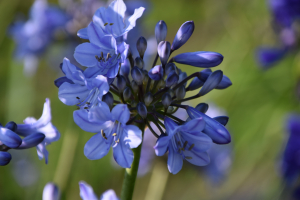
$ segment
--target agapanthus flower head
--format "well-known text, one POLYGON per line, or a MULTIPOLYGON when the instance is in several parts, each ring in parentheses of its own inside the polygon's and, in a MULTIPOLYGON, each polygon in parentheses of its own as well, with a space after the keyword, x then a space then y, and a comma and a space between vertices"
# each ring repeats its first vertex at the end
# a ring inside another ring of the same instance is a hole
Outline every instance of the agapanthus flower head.
MULTIPOLYGON (((168 163, 170 172, 175 174, 180 171, 184 159, 200 167, 209 163, 209 158, 206 152, 210 147, 212 143, 225 144, 231 141, 230 134, 222 124, 228 121, 228 118, 221 117, 213 119, 198 110, 182 104, 183 102, 203 96, 215 89, 225 89, 232 84, 229 78, 223 75, 221 70, 212 71, 207 69, 189 75, 177 67, 174 62, 204 68, 215 67, 223 61, 223 56, 215 52, 196 52, 184 53, 170 57, 179 48, 191 37, 195 24, 191 21, 184 23, 178 32, 172 44, 165 40, 167 32, 165 23, 161 21, 156 25, 155 33, 159 41, 156 56, 151 68, 147 69, 143 54, 147 47, 148 41, 143 37, 137 38, 137 42, 129 48, 122 38, 117 38, 130 29, 120 28, 118 22, 123 19, 124 3, 120 0, 112 2, 108 8, 99 8, 95 14, 93 20, 86 29, 80 31, 81 38, 90 39, 90 43, 84 43, 78 46, 75 51, 75 59, 89 68, 83 71, 72 65, 65 59, 61 70, 67 75, 55 82, 59 89, 59 97, 62 102, 68 105, 76 105, 80 108, 73 113, 74 120, 79 127, 88 132, 97 133, 85 144, 84 153, 87 158, 93 160, 99 159, 106 155, 112 146, 115 161, 124 168, 129 168, 133 161, 134 155, 131 149, 138 147, 142 141, 142 128, 147 127, 158 139, 156 146, 156 153, 161 156, 168 151, 169 155, 168 163), (180 108, 188 113, 191 119, 183 120, 173 115, 180 108), (187 87, 187 82, 193 78, 201 79, 201 84, 196 83, 196 86, 187 87), (189 90, 200 89, 196 95, 187 97, 189 90), (131 49, 136 47, 139 55, 133 55, 131 49), (158 132, 153 131, 150 123, 157 128, 158 132), (113 60, 115 55, 121 59, 117 61, 113 60), (127 53, 119 53, 127 50, 131 50, 127 53)), ((140 8, 129 19, 135 21, 140 15, 144 9, 140 8)))

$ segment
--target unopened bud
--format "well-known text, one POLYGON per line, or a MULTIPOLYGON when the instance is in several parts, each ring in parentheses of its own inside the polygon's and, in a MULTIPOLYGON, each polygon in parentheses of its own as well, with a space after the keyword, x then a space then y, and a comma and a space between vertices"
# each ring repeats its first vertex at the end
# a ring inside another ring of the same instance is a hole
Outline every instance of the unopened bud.
POLYGON ((17 130, 17 124, 15 122, 12 121, 8 122, 5 126, 5 128, 9 129, 14 132, 17 130))
POLYGON ((178 80, 179 80, 179 76, 177 75, 175 71, 173 71, 167 76, 166 83, 166 87, 170 87, 175 84, 177 84, 178 80))
POLYGON ((31 148, 36 146, 44 140, 45 136, 44 134, 40 133, 34 133, 36 134, 31 134, 27 136, 24 139, 23 137, 22 144, 16 149, 26 149, 31 148))
POLYGON ((147 48, 147 40, 143 37, 141 36, 137 41, 137 42, 136 46, 138 51, 141 58, 143 59, 144 54, 147 48))
POLYGON ((168 108, 172 102, 172 98, 168 92, 166 93, 162 96, 162 103, 165 108, 168 108))
POLYGON ((138 68, 143 69, 144 67, 144 62, 142 58, 140 57, 136 57, 135 60, 135 66, 140 67, 138 68))
MULTIPOLYGON (((186 72, 182 72, 179 74, 179 78, 178 83, 179 83, 185 79, 186 77, 187 79, 187 75, 186 72)), ((187 82, 186 82, 182 85, 186 86, 187 84, 187 82)))
POLYGON ((173 112, 174 111, 174 107, 173 106, 169 106, 167 110, 167 114, 168 112, 169 114, 173 112))
POLYGON ((200 103, 194 108, 197 110, 203 113, 206 113, 209 107, 208 104, 204 103, 200 103))
POLYGON ((167 27, 166 23, 162 20, 161 20, 156 24, 155 29, 155 36, 158 44, 159 42, 160 44, 160 42, 165 40, 167 33, 167 27))
POLYGON ((136 107, 137 106, 137 102, 134 100, 132 100, 131 103, 131 107, 136 107))
POLYGON ((153 96, 151 92, 149 92, 145 94, 144 101, 146 105, 147 106, 148 106, 152 103, 153 99, 153 96))
POLYGON ((2 151, 0 151, 0 166, 4 166, 8 164, 10 162, 11 158, 12 158, 10 153, 2 151))
POLYGON ((117 86, 120 93, 122 93, 124 90, 126 86, 126 80, 124 76, 120 75, 118 76, 117 77, 117 86))
POLYGON ((151 79, 157 81, 162 79, 164 74, 164 71, 161 65, 156 65, 156 66, 149 70, 148 74, 151 79))
POLYGON ((206 94, 218 86, 218 85, 221 81, 223 76, 223 72, 220 70, 216 70, 218 71, 214 71, 207 79, 204 84, 199 93, 200 96, 202 96, 206 94))
POLYGON ((127 101, 131 98, 132 94, 131 89, 128 87, 127 86, 123 92, 123 96, 125 101, 127 101))
POLYGON ((183 24, 182 25, 179 29, 173 41, 171 49, 173 50, 177 50, 179 48, 184 44, 185 44, 192 34, 194 30, 194 22, 192 21, 188 21, 183 24))
POLYGON ((139 115, 144 119, 147 117, 147 109, 145 105, 146 104, 144 104, 141 102, 139 102, 137 106, 137 110, 139 115))
POLYGON ((106 103, 109 107, 111 109, 112 109, 114 100, 113 95, 109 92, 107 93, 102 97, 102 101, 106 103))
POLYGON ((139 88, 137 83, 135 82, 137 81, 132 80, 131 83, 131 87, 134 93, 137 93, 139 88))
POLYGON ((173 63, 169 63, 165 66, 165 70, 166 74, 167 75, 173 71, 175 71, 178 75, 178 70, 175 64, 173 63))
POLYGON ((176 97, 179 101, 180 100, 184 98, 186 93, 185 87, 186 86, 182 85, 176 90, 176 97))
POLYGON ((166 65, 170 55, 170 49, 171 51, 170 44, 170 43, 166 41, 161 41, 158 45, 158 50, 157 48, 158 54, 159 55, 162 65, 164 66, 166 65))
POLYGON ((160 88, 164 88, 166 86, 166 82, 162 79, 158 82, 157 86, 158 90, 160 88))
POLYGON ((134 66, 131 71, 131 75, 134 81, 136 81, 137 84, 140 85, 143 83, 144 75, 143 71, 139 68, 136 66, 134 66))

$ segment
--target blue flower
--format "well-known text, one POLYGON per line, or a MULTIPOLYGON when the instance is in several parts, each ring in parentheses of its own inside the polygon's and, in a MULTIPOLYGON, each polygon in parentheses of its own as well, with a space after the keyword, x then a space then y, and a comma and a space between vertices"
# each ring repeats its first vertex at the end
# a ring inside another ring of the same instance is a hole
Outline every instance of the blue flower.
POLYGON ((58 187, 54 183, 50 182, 46 184, 43 191, 43 200, 60 200, 60 192, 58 187))
POLYGON ((281 60, 286 54, 287 53, 287 49, 283 48, 262 47, 261 47, 257 50, 257 54, 256 54, 258 62, 259 62, 262 67, 266 69, 273 65, 277 62, 281 60))
POLYGON ((169 150, 168 161, 168 168, 171 173, 176 174, 181 170, 183 163, 183 159, 185 159, 192 164, 199 166, 207 165, 210 161, 209 157, 206 151, 210 148, 212 142, 211 138, 202 132, 205 126, 205 121, 201 118, 197 118, 189 121, 182 125, 177 125, 174 121, 167 117, 166 117, 164 121, 165 126, 167 135, 161 135, 158 140, 154 148, 157 156, 162 156, 169 150))
MULTIPOLYGON (((90 185, 83 181, 80 181, 79 184, 80 192, 80 196, 82 199, 83 200, 97 200, 99 199, 95 193, 94 193, 93 189, 90 185)), ((119 200, 119 199, 115 193, 112 189, 106 191, 101 195, 100 200, 119 200)))
POLYGON ((119 104, 114 107, 111 112, 107 104, 103 102, 99 102, 98 106, 94 107, 88 112, 84 110, 80 110, 74 111, 73 117, 76 124, 82 129, 89 132, 98 133, 92 137, 86 144, 84 148, 84 153, 87 158, 93 160, 99 159, 106 155, 109 151, 111 146, 113 147, 113 155, 115 160, 121 167, 126 168, 130 168, 131 164, 133 160, 133 152, 129 149, 134 148, 139 146, 142 140, 142 134, 141 130, 137 127, 133 125, 126 125, 130 117, 130 112, 126 104, 119 104))
POLYGON ((92 107, 102 100, 103 95, 107 93, 109 89, 109 84, 108 86, 107 78, 101 75, 97 75, 96 77, 90 78, 85 77, 86 73, 72 64, 70 62, 67 58, 65 58, 62 66, 62 70, 65 74, 64 82, 60 83, 58 95, 60 100, 67 105, 76 105, 83 108, 87 109, 92 107))
POLYGON ((22 139, 15 133, 16 129, 16 124, 13 122, 8 122, 5 127, 2 127, 0 124, 0 145, 4 144, 5 145, 10 148, 16 148, 20 146, 22 142, 22 139))
POLYGON ((46 148, 46 146, 56 141, 60 138, 60 134, 56 128, 52 123, 51 120, 51 113, 50 100, 47 98, 45 103, 44 104, 43 112, 41 117, 37 120, 33 117, 28 117, 24 120, 24 124, 18 124, 17 127, 16 133, 22 136, 26 137, 33 134, 41 133, 45 135, 45 139, 40 143, 37 146, 37 153, 40 160, 44 158, 45 156, 45 162, 47 165, 48 161, 48 154, 49 154, 46 148))

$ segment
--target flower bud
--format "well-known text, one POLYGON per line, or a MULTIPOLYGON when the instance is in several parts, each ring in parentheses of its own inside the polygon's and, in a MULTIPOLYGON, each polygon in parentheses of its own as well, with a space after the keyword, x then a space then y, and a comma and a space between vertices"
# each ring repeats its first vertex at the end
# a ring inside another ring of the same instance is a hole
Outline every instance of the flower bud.
MULTIPOLYGON (((187 75, 186 72, 182 72, 179 74, 179 78, 178 83, 179 83, 185 79, 186 77, 187 79, 187 75)), ((187 84, 187 82, 186 82, 182 85, 186 86, 187 84)))
POLYGON ((169 88, 168 92, 172 98, 176 95, 175 94, 174 90, 170 89, 169 88))
POLYGON ((188 21, 183 24, 182 24, 177 33, 173 41, 171 49, 173 50, 177 50, 178 49, 184 44, 185 44, 192 34, 194 30, 194 22, 192 21, 188 21))
POLYGON ((145 94, 144 101, 146 106, 148 106, 152 103, 153 99, 153 96, 151 92, 149 92, 145 94))
POLYGON ((139 115, 144 119, 147 117, 147 109, 145 105, 146 104, 144 104, 141 102, 140 101, 137 105, 137 110, 139 115))
POLYGON ((137 81, 132 80, 131 83, 131 87, 134 93, 137 93, 139 88, 138 87, 137 83, 135 82, 137 81))
POLYGON ((124 59, 126 60, 121 64, 120 71, 120 75, 125 76, 123 77, 128 77, 130 70, 130 63, 128 59, 124 59))
POLYGON ((104 95, 103 94, 102 101, 104 102, 108 105, 110 109, 112 109, 114 100, 113 95, 109 92, 107 93, 104 95))
POLYGON ((126 86, 126 78, 125 80, 124 76, 120 75, 118 76, 117 77, 117 86, 120 93, 122 93, 124 90, 126 86))
POLYGON ((173 106, 169 106, 167 110, 167 114, 168 112, 169 114, 173 112, 174 111, 174 107, 173 106))
POLYGON ((163 66, 165 66, 166 65, 170 55, 170 43, 166 41, 161 41, 158 45, 158 54, 160 58, 162 65, 163 66))
POLYGON ((43 200, 59 200, 60 198, 60 194, 59 189, 54 183, 50 182, 49 183, 48 182, 44 188, 43 193, 43 200))
POLYGON ((41 133, 34 133, 36 134, 31 134, 27 136, 24 139, 23 137, 22 144, 16 149, 26 149, 34 147, 41 143, 43 141, 45 137, 45 135, 41 133))
POLYGON ((162 20, 161 20, 156 24, 155 29, 155 35, 157 42, 157 44, 160 43, 160 42, 165 40, 167 33, 167 27, 166 23, 162 20))
POLYGON ((10 162, 11 158, 12 158, 10 153, 6 152, 0 151, 0 166, 4 166, 8 164, 10 162))
POLYGON ((123 92, 123 96, 125 101, 127 101, 131 98, 132 94, 131 89, 128 87, 127 86, 123 92))
POLYGON ((229 117, 225 116, 220 116, 212 118, 224 126, 226 126, 227 122, 228 124, 229 117))
POLYGON ((233 84, 232 83, 231 81, 227 76, 223 75, 223 77, 221 81, 217 86, 216 89, 225 89, 233 84))
POLYGON ((202 81, 197 77, 195 77, 191 82, 187 88, 187 91, 192 91, 197 89, 203 86, 204 82, 202 81))
POLYGON ((17 130, 17 124, 15 122, 11 121, 9 122, 5 125, 5 129, 6 128, 14 132, 17 130))
POLYGON ((136 66, 134 66, 131 71, 131 75, 134 81, 139 85, 141 85, 143 81, 144 77, 144 74, 142 70, 136 66))
POLYGON ((148 73, 148 76, 153 80, 157 81, 162 79, 164 74, 164 71, 161 65, 157 65, 151 69, 150 70, 148 73))
POLYGON ((132 100, 131 103, 131 107, 136 107, 137 106, 137 102, 134 100, 132 100))
POLYGON ((218 71, 214 71, 207 79, 204 84, 199 93, 200 96, 202 96, 206 94, 212 90, 217 87, 217 86, 221 81, 223 76, 223 72, 220 70, 216 70, 218 71))
POLYGON ((147 40, 143 37, 141 36, 137 41, 137 42, 136 46, 138 51, 141 58, 143 59, 144 54, 147 48, 147 40))
POLYGON ((185 87, 186 86, 182 85, 176 90, 176 96, 177 100, 180 100, 184 98, 186 93, 185 87))
POLYGON ((177 75, 175 71, 173 71, 167 76, 166 83, 166 87, 170 87, 175 84, 177 84, 178 80, 179 80, 179 76, 177 75))
POLYGON ((166 86, 166 82, 162 79, 158 82, 157 86, 158 90, 160 88, 164 88, 166 86))
POLYGON ((168 76, 170 72, 171 73, 173 71, 175 71, 178 75, 178 70, 175 64, 173 63, 168 63, 165 67, 166 76, 167 74, 168 76))
POLYGON ((144 67, 144 62, 142 58, 140 57, 136 57, 135 60, 135 66, 140 67, 138 68, 143 69, 144 67))
POLYGON ((206 113, 209 107, 208 104, 204 103, 200 103, 194 108, 197 110, 203 113, 206 113))
POLYGON ((162 102, 163 106, 167 109, 170 105, 172 103, 172 99, 171 95, 167 92, 162 96, 162 102))
POLYGON ((172 58, 170 62, 175 62, 192 66, 205 68, 214 67, 218 65, 223 61, 223 57, 221 54, 214 52, 203 51, 199 51, 197 52, 190 52, 179 54, 172 58))
POLYGON ((58 88, 65 82, 67 82, 73 84, 75 83, 69 79, 65 76, 64 76, 62 77, 61 77, 55 80, 54 83, 57 88, 58 88))
MULTIPOLYGON (((22 139, 14 132, 7 128, 0 127, 0 141, 7 146, 11 148, 16 148, 20 146, 22 142, 22 139)), ((9 123, 9 128, 15 129, 15 128, 14 122, 10 122, 6 125, 7 127, 9 123)))
POLYGON ((147 85, 149 78, 148 74, 147 73, 144 77, 143 82, 144 85, 147 85))

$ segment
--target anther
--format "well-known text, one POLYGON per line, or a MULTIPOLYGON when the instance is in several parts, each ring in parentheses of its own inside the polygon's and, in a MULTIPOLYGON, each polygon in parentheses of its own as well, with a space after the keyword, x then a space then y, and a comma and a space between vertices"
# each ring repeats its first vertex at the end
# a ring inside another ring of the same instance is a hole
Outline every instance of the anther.
POLYGON ((112 136, 116 136, 118 134, 114 133, 113 132, 112 136))
POLYGON ((109 52, 106 57, 106 62, 110 57, 111 59, 111 56, 109 52))
POLYGON ((185 159, 192 159, 192 157, 186 156, 185 155, 185 159))
POLYGON ((102 60, 103 56, 103 52, 101 52, 101 57, 100 57, 102 60))
POLYGON ((180 150, 185 151, 185 149, 183 148, 179 148, 180 150))
POLYGON ((184 150, 186 146, 187 146, 188 142, 186 140, 183 146, 184 150))
POLYGON ((107 138, 103 130, 101 130, 101 134, 103 138, 107 140, 107 138))
POLYGON ((193 143, 189 148, 188 150, 191 151, 192 149, 195 145, 193 143))
POLYGON ((84 109, 88 109, 88 107, 84 107, 84 109))
POLYGON ((79 99, 81 98, 77 97, 75 98, 79 99))
POLYGON ((113 25, 113 23, 108 24, 111 25, 113 25))
POLYGON ((86 102, 87 105, 90 105, 90 102, 86 102))
POLYGON ((120 139, 119 138, 118 140, 114 142, 118 143, 120 142, 120 139))
POLYGON ((105 26, 109 23, 105 23, 104 26, 105 26))

